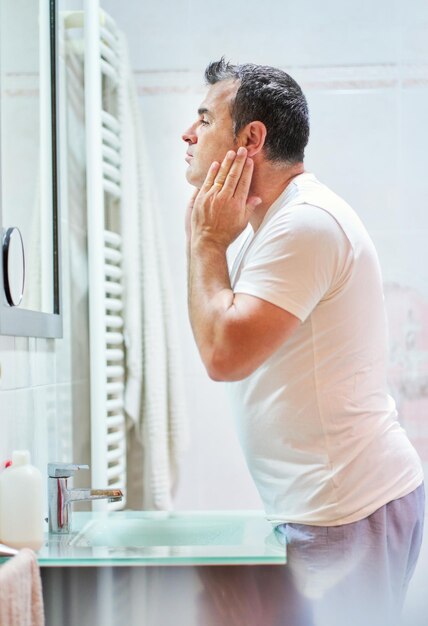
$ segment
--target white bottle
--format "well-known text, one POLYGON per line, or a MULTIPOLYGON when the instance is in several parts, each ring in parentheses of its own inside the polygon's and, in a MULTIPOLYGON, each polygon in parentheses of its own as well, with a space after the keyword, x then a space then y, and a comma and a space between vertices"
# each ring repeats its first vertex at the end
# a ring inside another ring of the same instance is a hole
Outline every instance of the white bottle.
POLYGON ((1 472, 0 477, 0 541, 9 546, 19 549, 25 547, 37 550, 44 544, 43 529, 42 486, 42 476, 40 471, 30 464, 30 453, 26 451, 14 451, 12 457, 12 465, 1 472))

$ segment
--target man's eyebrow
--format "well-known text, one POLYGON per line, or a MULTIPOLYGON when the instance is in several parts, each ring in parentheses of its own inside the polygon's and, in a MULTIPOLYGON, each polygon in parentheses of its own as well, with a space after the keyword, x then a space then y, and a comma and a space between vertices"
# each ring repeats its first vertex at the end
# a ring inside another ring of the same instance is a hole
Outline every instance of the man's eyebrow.
POLYGON ((202 115, 208 113, 206 114, 210 114, 210 110, 204 107, 200 107, 199 109, 198 107, 198 115, 202 115))

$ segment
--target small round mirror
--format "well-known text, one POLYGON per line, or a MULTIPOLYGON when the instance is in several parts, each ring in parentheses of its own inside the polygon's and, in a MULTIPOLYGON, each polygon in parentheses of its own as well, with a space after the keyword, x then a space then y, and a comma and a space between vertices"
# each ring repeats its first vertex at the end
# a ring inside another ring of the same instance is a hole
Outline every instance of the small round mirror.
POLYGON ((24 291, 25 275, 25 261, 23 241, 20 231, 17 227, 11 227, 6 230, 3 241, 3 270, 4 288, 7 301, 10 306, 17 306, 21 303, 24 291))

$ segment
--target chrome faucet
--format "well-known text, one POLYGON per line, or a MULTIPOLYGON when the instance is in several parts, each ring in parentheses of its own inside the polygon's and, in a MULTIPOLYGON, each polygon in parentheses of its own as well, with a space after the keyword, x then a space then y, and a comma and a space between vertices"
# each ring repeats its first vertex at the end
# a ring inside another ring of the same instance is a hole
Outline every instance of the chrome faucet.
POLYGON ((68 479, 72 477, 79 469, 89 469, 89 465, 81 465, 62 463, 48 463, 48 495, 49 517, 49 531, 53 533, 67 533, 71 532, 71 502, 103 499, 108 499, 108 501, 117 501, 122 499, 123 495, 121 489, 112 489, 68 488, 68 479))

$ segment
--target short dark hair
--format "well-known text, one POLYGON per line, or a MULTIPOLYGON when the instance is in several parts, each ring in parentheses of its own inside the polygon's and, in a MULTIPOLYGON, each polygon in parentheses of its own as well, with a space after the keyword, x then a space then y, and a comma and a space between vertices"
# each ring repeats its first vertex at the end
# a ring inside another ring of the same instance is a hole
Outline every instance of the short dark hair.
POLYGON ((309 113, 306 99, 300 87, 294 79, 285 72, 277 68, 252 64, 233 65, 222 57, 219 61, 211 62, 205 70, 206 83, 212 85, 218 82, 232 79, 240 82, 231 110, 235 139, 240 130, 252 121, 260 121, 265 124, 267 131, 265 146, 266 155, 269 161, 295 163, 303 161, 305 148, 309 138, 309 113))

